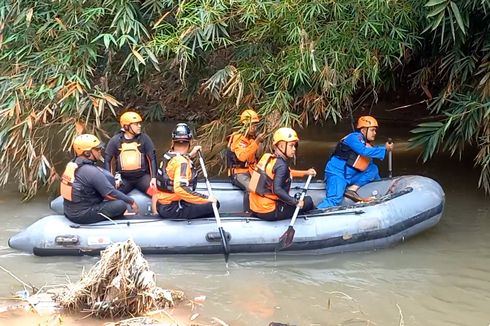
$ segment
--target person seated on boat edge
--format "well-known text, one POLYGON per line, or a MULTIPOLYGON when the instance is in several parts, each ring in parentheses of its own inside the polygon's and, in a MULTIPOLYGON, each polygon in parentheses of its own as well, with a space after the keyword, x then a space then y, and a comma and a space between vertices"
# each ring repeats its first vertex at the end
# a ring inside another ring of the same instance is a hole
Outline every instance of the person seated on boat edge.
POLYGON ((252 109, 248 109, 243 111, 240 117, 240 121, 243 126, 242 129, 230 135, 226 152, 228 175, 230 177, 232 184, 247 192, 251 175, 254 169, 258 159, 256 155, 260 145, 264 138, 264 133, 256 134, 257 130, 257 124, 259 123, 260 119, 257 113, 252 109))
POLYGON ((80 224, 89 224, 107 220, 106 216, 111 219, 122 217, 127 208, 128 203, 136 214, 140 211, 136 202, 132 198, 117 190, 110 181, 109 173, 103 169, 95 165, 96 160, 101 160, 103 146, 100 141, 96 136, 89 134, 83 134, 78 136, 74 139, 73 146, 76 157, 71 161, 67 165, 61 179, 60 190, 61 194, 64 199, 64 214, 70 221, 80 224))
POLYGON ((316 176, 316 171, 312 168, 305 170, 296 170, 290 169, 287 160, 295 157, 299 139, 296 132, 290 128, 279 128, 273 135, 273 140, 274 154, 267 153, 262 156, 257 165, 255 170, 252 175, 249 187, 250 193, 250 207, 254 216, 266 220, 273 221, 291 218, 297 205, 300 207, 300 212, 305 212, 314 209, 314 204, 310 196, 305 196, 303 201, 289 195, 289 191, 291 186, 292 177, 303 177, 307 175, 316 176))
POLYGON ((156 156, 154 145, 149 136, 141 131, 141 126, 142 118, 137 112, 127 111, 121 115, 120 120, 121 130, 109 140, 104 157, 104 168, 112 173, 116 176, 116 185, 119 190, 126 194, 135 188, 150 196, 156 191, 156 171, 157 167, 156 156))
POLYGON ((359 129, 351 133, 340 140, 331 156, 327 162, 325 167, 326 197, 317 207, 322 209, 340 205, 344 196, 356 202, 365 202, 373 199, 367 198, 362 198, 357 194, 357 190, 362 186, 370 182, 380 179, 378 167, 373 161, 374 158, 383 160, 387 151, 393 150, 393 144, 388 142, 383 146, 373 146, 377 134, 378 123, 374 117, 370 116, 361 116, 358 120, 356 128, 359 129))
POLYGON ((163 218, 178 218, 189 219, 214 216, 212 203, 217 203, 219 208, 219 203, 215 197, 202 194, 195 191, 197 183, 197 174, 192 162, 192 158, 196 156, 202 146, 195 146, 189 154, 193 134, 187 124, 183 123, 178 123, 172 133, 172 142, 171 149, 164 154, 164 158, 159 167, 157 177, 158 191, 152 196, 152 210, 153 214, 158 214, 163 218))

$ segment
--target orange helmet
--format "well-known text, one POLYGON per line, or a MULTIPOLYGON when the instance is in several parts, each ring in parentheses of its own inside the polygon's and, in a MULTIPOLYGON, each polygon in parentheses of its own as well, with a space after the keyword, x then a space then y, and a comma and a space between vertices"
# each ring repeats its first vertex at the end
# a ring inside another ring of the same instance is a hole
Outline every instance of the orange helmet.
POLYGON ((360 116, 357 123, 357 129, 364 128, 374 127, 378 127, 378 123, 376 119, 371 116, 360 116))
POLYGON ((251 109, 247 109, 242 112, 240 116, 240 122, 244 124, 249 123, 256 123, 260 121, 258 114, 253 110, 251 109))
POLYGON ((279 128, 273 135, 273 145, 275 145, 279 142, 281 141, 290 142, 295 141, 299 141, 299 139, 296 132, 292 128, 282 127, 284 128, 279 128))
POLYGON ((96 136, 89 134, 82 134, 77 136, 74 140, 73 144, 73 148, 75 152, 76 155, 81 155, 83 152, 92 150, 94 148, 99 148, 103 147, 102 143, 100 141, 96 136))
POLYGON ((121 115, 120 119, 120 123, 121 127, 123 127, 132 123, 142 122, 142 118, 138 113, 129 111, 121 115))

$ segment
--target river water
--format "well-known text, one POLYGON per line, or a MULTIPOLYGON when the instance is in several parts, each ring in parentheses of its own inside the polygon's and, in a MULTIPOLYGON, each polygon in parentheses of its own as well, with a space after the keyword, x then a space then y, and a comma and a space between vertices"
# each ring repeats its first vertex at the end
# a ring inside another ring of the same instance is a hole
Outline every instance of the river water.
MULTIPOLYGON (((207 297, 205 304, 193 312, 201 313, 196 322, 215 316, 231 325, 268 325, 271 321, 300 325, 490 325, 490 199, 477 189, 478 174, 470 158, 457 159, 442 155, 425 164, 417 160, 418 152, 407 148, 408 128, 398 125, 379 129, 378 139, 382 142, 389 136, 395 139, 394 175, 415 174, 429 176, 439 181, 446 193, 446 206, 442 221, 435 227, 395 247, 384 250, 319 256, 277 257, 272 254, 233 256, 227 269, 221 256, 147 256, 151 267, 157 274, 158 286, 184 290, 189 298, 203 294, 207 297)), ((20 253, 8 248, 7 239, 42 216, 50 214, 47 194, 26 203, 21 202, 14 186, 2 190, 0 197, 0 218, 4 226, 0 231, 0 264, 21 279, 37 286, 59 284, 77 281, 83 268, 89 269, 98 259, 93 257, 36 257, 20 253)), ((324 163, 336 142, 348 128, 347 123, 336 126, 312 127, 298 132, 302 140, 299 150, 298 168, 316 167, 318 172, 323 171, 324 163)), ((168 145, 169 124, 154 124, 146 130, 154 139, 160 154, 168 145)), ((22 288, 17 281, 0 271, 0 297, 5 297, 22 288)), ((75 324, 99 324, 95 320, 74 320, 75 324)), ((386 161, 379 164, 382 175, 386 175, 386 161)))

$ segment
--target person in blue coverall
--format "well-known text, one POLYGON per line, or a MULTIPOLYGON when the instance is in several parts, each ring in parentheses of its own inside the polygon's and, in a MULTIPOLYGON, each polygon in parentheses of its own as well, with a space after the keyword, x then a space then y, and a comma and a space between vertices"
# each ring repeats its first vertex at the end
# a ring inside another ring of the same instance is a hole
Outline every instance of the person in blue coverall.
POLYGON ((355 201, 366 201, 367 199, 361 197, 357 194, 357 190, 362 186, 370 182, 380 179, 379 173, 377 165, 373 161, 374 158, 383 160, 387 151, 392 151, 393 147, 393 143, 387 143, 383 146, 373 146, 378 126, 376 119, 370 116, 362 116, 358 119, 357 126, 358 130, 347 135, 338 143, 333 154, 327 162, 325 169, 325 176, 327 188, 326 193, 326 198, 316 207, 321 208, 326 208, 339 205, 344 196, 355 201))

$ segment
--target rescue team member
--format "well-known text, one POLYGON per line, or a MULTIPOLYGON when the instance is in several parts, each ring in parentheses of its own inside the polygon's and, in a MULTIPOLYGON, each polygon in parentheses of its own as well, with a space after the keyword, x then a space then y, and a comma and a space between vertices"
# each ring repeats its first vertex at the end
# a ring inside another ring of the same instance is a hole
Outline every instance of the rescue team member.
POLYGON ((130 197, 115 189, 113 184, 108 180, 113 179, 108 172, 95 165, 96 161, 101 159, 102 155, 102 146, 100 141, 96 136, 89 134, 83 134, 74 138, 73 147, 76 156, 72 161, 68 163, 62 177, 60 188, 61 195, 64 199, 64 213, 68 219, 75 223, 84 224, 88 224, 103 221, 108 219, 104 215, 112 219, 122 216, 129 203, 135 213, 139 213, 139 208, 136 202, 130 197))
POLYGON ((157 165, 154 145, 149 136, 141 132, 141 126, 142 118, 138 113, 128 111, 121 115, 120 120, 121 130, 110 139, 105 152, 104 161, 104 168, 114 174, 120 174, 122 184, 117 184, 118 189, 126 194, 135 188, 151 196, 156 190, 156 171, 157 165), (115 171, 114 168, 114 160, 115 162, 115 171))
POLYGON ((190 144, 192 137, 192 132, 186 123, 178 123, 172 134, 172 148, 165 154, 159 170, 158 177, 159 190, 152 198, 152 210, 153 214, 157 213, 163 218, 183 218, 190 219, 204 217, 209 217, 214 215, 212 205, 213 202, 218 204, 216 198, 195 192, 195 188, 197 184, 197 174, 193 165, 191 158, 195 156, 202 146, 195 146, 189 154, 190 144))
POLYGON ((327 163, 325 169, 325 175, 327 187, 326 197, 318 206, 318 208, 326 208, 339 205, 344 195, 354 201, 369 201, 369 199, 362 198, 357 194, 357 190, 362 186, 370 182, 380 179, 378 168, 371 159, 375 158, 383 160, 387 151, 393 150, 393 144, 388 142, 383 146, 373 146, 377 131, 378 123, 375 118, 368 116, 362 116, 358 119, 357 126, 358 131, 350 133, 341 140, 337 145, 334 152, 327 163))
POLYGON ((246 109, 240 116, 240 121, 245 129, 244 132, 239 131, 232 134, 229 138, 226 152, 228 173, 232 183, 246 192, 248 189, 251 174, 254 170, 257 160, 256 154, 258 149, 264 138, 264 132, 256 135, 257 129, 257 125, 260 120, 258 115, 254 110, 246 109))
POLYGON ((298 204, 300 208, 300 213, 314 209, 314 205, 310 196, 305 196, 303 201, 299 201, 294 197, 290 196, 289 192, 291 185, 292 177, 303 177, 307 175, 316 176, 316 171, 312 168, 305 170, 293 170, 289 168, 287 161, 289 159, 295 157, 299 139, 296 132, 290 128, 279 128, 273 135, 273 140, 274 154, 267 153, 263 155, 251 177, 250 186, 250 207, 255 217, 271 221, 291 218, 298 204))

